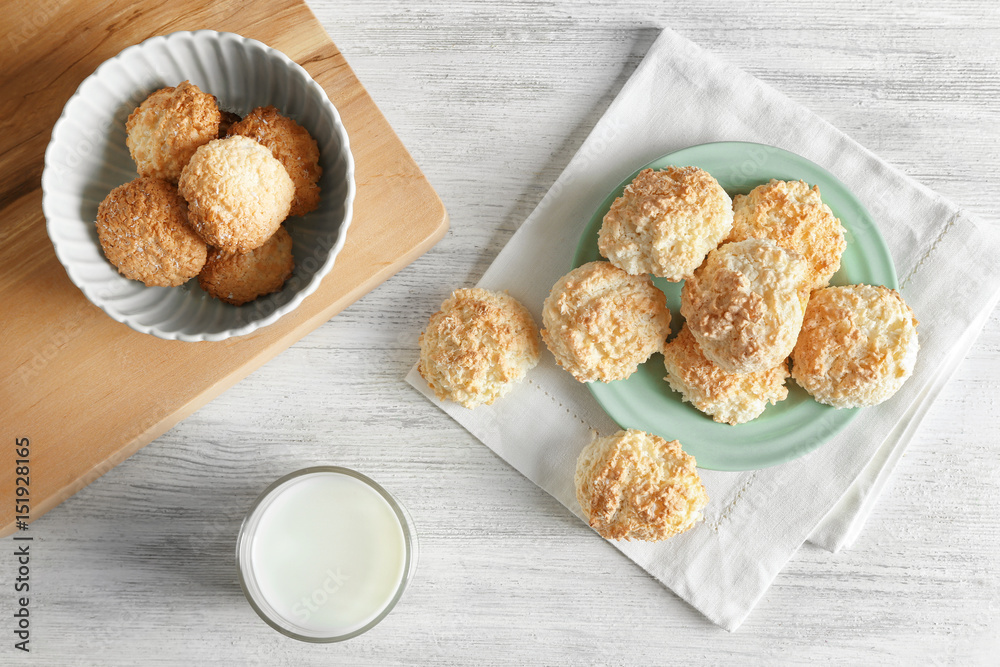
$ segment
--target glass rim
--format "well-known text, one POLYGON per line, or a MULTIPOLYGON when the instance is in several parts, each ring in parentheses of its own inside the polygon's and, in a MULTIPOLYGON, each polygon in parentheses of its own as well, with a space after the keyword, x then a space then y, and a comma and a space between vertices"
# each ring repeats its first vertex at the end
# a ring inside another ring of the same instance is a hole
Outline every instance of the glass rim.
POLYGON ((240 585, 245 597, 258 616, 274 629, 287 637, 309 643, 331 643, 345 641, 367 632, 380 622, 393 610, 405 591, 415 571, 417 552, 416 538, 411 518, 405 508, 387 491, 379 484, 364 474, 346 467, 324 465, 303 468, 284 475, 267 486, 252 503, 241 524, 236 541, 236 564, 240 585), (251 521, 266 500, 292 480, 319 473, 334 473, 354 478, 370 487, 388 503, 399 523, 403 537, 405 556, 401 578, 394 595, 376 616, 363 626, 347 633, 325 636, 303 635, 281 624, 285 617, 273 618, 255 599, 247 580, 250 575, 244 569, 243 557, 248 554, 254 531, 248 532, 251 521))

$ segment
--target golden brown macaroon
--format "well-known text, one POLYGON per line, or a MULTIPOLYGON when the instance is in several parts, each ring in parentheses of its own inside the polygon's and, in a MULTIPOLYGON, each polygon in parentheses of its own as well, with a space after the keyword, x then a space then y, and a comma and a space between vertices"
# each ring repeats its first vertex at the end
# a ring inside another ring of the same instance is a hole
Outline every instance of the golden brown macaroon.
POLYGON ((724 244, 711 252, 703 265, 685 283, 681 293, 681 312, 705 356, 723 370, 730 373, 750 373, 770 370, 787 358, 796 342, 808 298, 807 279, 808 265, 797 254, 782 248, 769 239, 750 239, 740 242, 724 244))
POLYGON ((658 171, 648 169, 642 170, 613 203, 604 218, 598 240, 599 251, 613 264, 633 275, 648 273, 676 282, 688 277, 703 261, 708 252, 717 247, 730 231, 733 220, 732 203, 728 194, 710 174, 697 167, 671 167, 658 171))
POLYGON ((241 136, 213 140, 198 149, 182 172, 178 189, 188 203, 189 224, 210 246, 232 252, 245 253, 264 244, 276 231, 288 214, 295 188, 286 170, 268 149, 251 139, 241 136))
POLYGON ((295 194, 289 215, 296 216, 303 215, 317 208, 320 198, 320 190, 317 183, 323 171, 319 163, 319 150, 316 142, 306 129, 293 120, 283 115, 273 106, 255 108, 240 121, 232 125, 227 132, 229 136, 240 135, 252 138, 271 150, 273 155, 285 166, 295 186, 295 194))
POLYGON ((215 97, 203 92, 195 84, 185 81, 174 87, 168 87, 155 91, 131 113, 126 123, 127 138, 126 143, 140 175, 163 179, 176 184, 184 167, 198 148, 217 137, 221 118, 215 97))
POLYGON ((264 295, 279 291, 294 270, 294 259, 292 253, 293 240, 282 225, 270 239, 261 246, 247 253, 233 253, 215 248, 210 249, 206 263, 198 277, 199 284, 206 293, 225 302, 238 306, 264 295))
POLYGON ((670 314, 664 293, 655 287, 648 275, 631 275, 607 262, 597 261, 582 265, 559 279, 552 288, 543 305, 543 339, 559 364, 581 382, 599 381, 606 382, 627 378, 655 352, 661 352, 669 334, 670 314))
POLYGON ((758 186, 747 195, 737 195, 734 200, 734 224, 726 242, 740 241, 750 238, 769 238, 785 249, 798 252, 810 266, 810 289, 825 287, 839 268, 842 254, 846 246, 844 228, 828 206, 822 201, 818 185, 811 188, 803 181, 784 181, 772 180, 767 184, 758 186))
POLYGON ((666 373, 665 379, 671 387, 698 410, 712 417, 713 421, 734 425, 751 421, 763 412, 768 403, 773 405, 787 397, 788 391, 784 383, 789 374, 787 360, 783 360, 778 366, 768 370, 743 374, 727 373, 707 359, 685 323, 678 335, 667 344, 663 354, 666 373))
POLYGON ((173 185, 160 179, 140 177, 112 190, 99 205, 96 224, 100 243, 108 260, 127 278, 141 281, 148 286, 176 286, 182 284, 199 273, 206 261, 207 246, 187 224, 187 206, 173 185))
POLYGON ((442 304, 440 310, 431 316, 427 329, 420 336, 420 360, 417 369, 439 399, 457 402, 467 408, 474 408, 482 404, 492 404, 496 399, 505 395, 539 362, 538 329, 531 315, 521 303, 506 293, 477 288, 455 290, 442 304))
POLYGON ((655 541, 666 539, 690 529, 702 518, 701 511, 708 502, 708 496, 697 472, 695 459, 683 451, 678 440, 671 441, 637 430, 629 429, 604 438, 597 438, 583 449, 578 459, 575 474, 576 495, 582 510, 590 525, 602 536, 608 539, 655 541))
POLYGON ((841 287, 830 287, 814 292, 807 308, 802 329, 792 355, 792 378, 819 402, 839 408, 849 408, 877 405, 894 395, 913 372, 919 348, 915 316, 898 292, 882 286, 852 285, 841 287))

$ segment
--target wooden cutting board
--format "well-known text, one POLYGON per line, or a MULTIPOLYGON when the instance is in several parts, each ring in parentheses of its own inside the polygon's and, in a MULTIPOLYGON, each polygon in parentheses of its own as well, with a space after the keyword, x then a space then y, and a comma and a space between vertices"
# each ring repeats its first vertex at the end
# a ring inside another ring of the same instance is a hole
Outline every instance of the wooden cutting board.
POLYGON ((442 203, 311 11, 301 0, 246 3, 239 0, 146 2, 88 0, 35 3, 0 0, 5 26, 0 53, 0 420, 0 537, 16 530, 15 508, 17 440, 28 438, 30 520, 42 515, 176 424, 422 254, 444 235, 449 222, 442 203), (357 196, 347 242, 321 287, 293 312, 253 334, 224 341, 191 343, 163 340, 134 331, 104 314, 69 280, 48 239, 41 207, 43 156, 53 126, 67 100, 100 63, 131 45, 155 35, 205 28, 242 34, 277 48, 302 65, 327 92, 347 127, 356 164, 357 196))

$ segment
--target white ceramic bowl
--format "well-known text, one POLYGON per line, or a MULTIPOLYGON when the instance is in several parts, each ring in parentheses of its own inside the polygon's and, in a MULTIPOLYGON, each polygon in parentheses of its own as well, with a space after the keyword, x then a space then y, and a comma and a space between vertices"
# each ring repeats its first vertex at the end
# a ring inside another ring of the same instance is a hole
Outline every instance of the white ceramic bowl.
POLYGON ((236 34, 202 30, 154 37, 128 48, 98 67, 81 85, 67 103, 51 134, 42 177, 43 205, 48 233, 71 280, 105 313, 136 330, 163 338, 190 341, 214 341, 252 332, 291 311, 318 287, 345 242, 355 193, 354 166, 347 134, 337 111, 322 88, 300 66, 275 49, 236 34), (98 205, 113 188, 138 176, 126 144, 125 122, 129 114, 153 91, 188 79, 218 99, 221 108, 243 115, 255 107, 271 104, 306 128, 318 143, 323 174, 320 181, 321 201, 318 209, 304 216, 289 218, 285 224, 293 240, 295 271, 282 290, 238 307, 207 296, 194 279, 179 287, 149 287, 121 276, 105 257, 99 243, 95 223, 98 205))

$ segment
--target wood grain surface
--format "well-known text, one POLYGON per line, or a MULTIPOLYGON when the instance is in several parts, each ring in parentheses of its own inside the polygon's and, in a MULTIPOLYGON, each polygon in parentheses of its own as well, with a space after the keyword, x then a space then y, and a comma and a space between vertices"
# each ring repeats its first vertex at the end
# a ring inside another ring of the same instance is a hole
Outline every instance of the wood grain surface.
MULTIPOLYGON (((442 204, 332 42, 301 0, 287 0, 238 11, 241 3, 165 3, 154 0, 141 3, 54 3, 46 6, 47 28, 30 35, 37 22, 30 14, 10 7, 7 14, 19 17, 9 35, 13 47, 5 51, 2 116, 7 126, 0 141, 0 207, 5 216, 0 249, 0 300, 4 305, 0 377, 7 378, 0 392, 5 419, 0 429, 0 442, 28 436, 35 444, 31 469, 31 517, 32 521, 157 437, 418 256, 442 236, 448 224, 442 204), (327 91, 347 127, 356 164, 357 195, 347 241, 330 273, 302 305, 273 324, 248 335, 217 342, 167 341, 134 331, 104 315, 72 283, 56 257, 41 212, 40 174, 51 127, 80 82, 108 57, 155 34, 208 27, 242 34, 265 42, 301 63, 327 91)), ((15 492, 14 453, 7 447, 0 457, 0 488, 6 496, 15 492)), ((0 536, 16 531, 13 503, 0 506, 0 536)))
POLYGON ((996 423, 1000 374, 1000 319, 996 314, 929 414, 856 546, 835 556, 807 545, 795 555, 743 626, 733 635, 718 629, 645 574, 404 383, 427 318, 453 288, 474 284, 556 178, 663 27, 670 27, 791 96, 918 180, 996 226, 1000 223, 1000 15, 993 1, 917 3, 894 0, 846 2, 627 2, 471 2, 312 0, 309 4, 440 195, 451 216, 452 230, 432 250, 33 525, 32 654, 21 656, 12 649, 15 565, 6 539, 0 562, 0 663, 21 665, 250 664, 421 665, 425 664, 996 665, 1000 647, 1000 483, 996 423), (372 632, 340 645, 304 646, 270 631, 242 599, 233 562, 234 541, 243 513, 261 488, 281 474, 320 461, 355 467, 389 488, 412 513, 422 547, 417 575, 397 609, 372 632))

